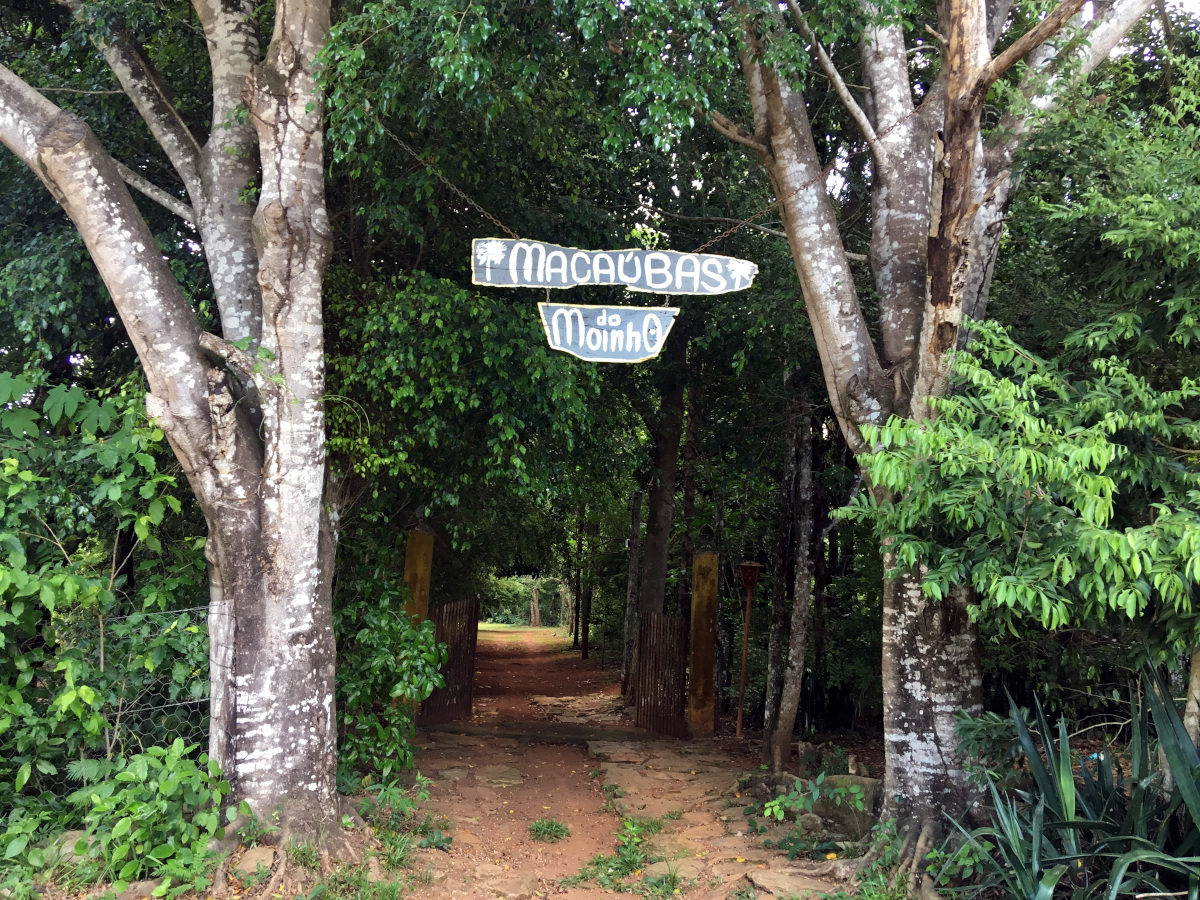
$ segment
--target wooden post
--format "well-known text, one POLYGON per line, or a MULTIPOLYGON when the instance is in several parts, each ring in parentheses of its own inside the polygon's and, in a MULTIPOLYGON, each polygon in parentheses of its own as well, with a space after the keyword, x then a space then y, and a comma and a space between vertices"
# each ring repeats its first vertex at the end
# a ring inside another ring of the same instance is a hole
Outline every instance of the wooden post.
POLYGON ((531 626, 536 627, 540 627, 540 611, 539 606, 540 602, 539 595, 539 588, 537 584, 532 585, 531 612, 531 626))
POLYGON ((434 537, 432 533, 410 530, 406 547, 404 579, 411 593, 411 600, 405 609, 410 616, 422 619, 427 617, 429 605, 431 568, 434 537))
POLYGON ((715 730, 716 709, 715 672, 718 593, 719 557, 717 553, 703 552, 694 554, 690 630, 688 697, 688 716, 689 732, 694 738, 712 735, 715 730))

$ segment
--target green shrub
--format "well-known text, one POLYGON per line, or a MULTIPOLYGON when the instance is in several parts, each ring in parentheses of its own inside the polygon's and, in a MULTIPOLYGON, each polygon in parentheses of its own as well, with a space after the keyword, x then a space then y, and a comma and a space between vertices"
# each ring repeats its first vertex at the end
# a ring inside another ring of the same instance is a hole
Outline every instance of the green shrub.
POLYGON ((439 671, 446 659, 446 647, 435 642, 435 624, 426 619, 414 625, 404 606, 411 596, 403 582, 393 582, 372 573, 349 581, 339 593, 334 615, 338 650, 337 685, 339 697, 339 775, 347 789, 355 790, 364 774, 375 773, 385 779, 399 769, 412 769, 414 762, 409 742, 414 730, 413 717, 417 704, 445 683, 439 671))
POLYGON ((72 773, 90 782, 70 795, 67 801, 83 810, 85 833, 75 851, 81 856, 80 873, 86 880, 112 879, 115 891, 122 891, 131 879, 169 878, 203 890, 209 886, 206 875, 214 861, 208 854, 209 840, 223 838, 222 811, 231 818, 234 810, 221 807, 230 790, 216 763, 203 754, 192 758, 198 747, 176 740, 169 748, 151 747, 146 752, 110 763, 89 760, 72 766, 72 773))

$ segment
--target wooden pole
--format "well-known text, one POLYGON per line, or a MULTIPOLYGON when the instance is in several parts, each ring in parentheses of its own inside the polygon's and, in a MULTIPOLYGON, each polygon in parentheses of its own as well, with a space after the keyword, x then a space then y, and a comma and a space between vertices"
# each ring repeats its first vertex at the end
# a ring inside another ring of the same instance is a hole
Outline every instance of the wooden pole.
POLYGON ((423 619, 427 617, 429 605, 431 568, 434 537, 432 533, 416 531, 410 531, 406 547, 404 578, 411 595, 411 600, 406 606, 406 612, 412 617, 423 619))
POLYGON ((716 628, 718 604, 719 557, 717 553, 701 552, 693 555, 693 576, 691 597, 688 694, 688 727, 692 738, 711 736, 715 732, 716 706, 715 662, 716 658, 716 628))

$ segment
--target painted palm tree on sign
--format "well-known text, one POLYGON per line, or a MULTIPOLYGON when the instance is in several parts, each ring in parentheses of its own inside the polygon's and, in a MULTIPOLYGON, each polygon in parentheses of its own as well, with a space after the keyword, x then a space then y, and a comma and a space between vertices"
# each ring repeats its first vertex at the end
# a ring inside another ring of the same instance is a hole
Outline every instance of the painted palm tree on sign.
POLYGON ((476 249, 476 255, 477 261, 485 266, 485 277, 490 280, 491 276, 491 265, 503 263, 506 253, 506 248, 503 242, 496 240, 487 240, 479 243, 476 249))
POLYGON ((731 259, 726 262, 726 268, 730 278, 734 281, 735 289, 739 290, 751 283, 758 270, 756 265, 750 261, 738 259, 731 259))

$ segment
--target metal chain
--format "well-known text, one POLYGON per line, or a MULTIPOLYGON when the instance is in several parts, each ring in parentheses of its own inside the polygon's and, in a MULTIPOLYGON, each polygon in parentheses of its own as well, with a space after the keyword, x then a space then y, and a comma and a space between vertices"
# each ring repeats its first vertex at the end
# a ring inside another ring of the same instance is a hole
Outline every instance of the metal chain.
MULTIPOLYGON (((508 235, 515 240, 521 240, 517 234, 455 185, 434 166, 419 155, 402 139, 385 127, 384 131, 404 149, 413 159, 419 163, 455 194, 508 235)), ((827 179, 833 165, 832 161, 821 173, 798 186, 785 196, 775 200, 753 215, 735 224, 719 235, 708 241, 692 252, 699 253, 720 242, 760 218, 814 183, 827 179)), ((878 141, 920 111, 918 107, 876 135, 878 141)), ((850 155, 847 159, 869 152, 869 148, 863 148, 850 155)))
MULTIPOLYGON (((716 237, 708 241, 692 252, 699 253, 716 244, 763 216, 785 201, 790 199, 804 189, 819 181, 827 179, 833 165, 832 161, 821 173, 798 186, 788 194, 775 200, 758 212, 748 218, 737 223, 716 237)), ((875 139, 879 140, 920 112, 920 107, 907 114, 887 128, 877 134, 875 139)), ((866 147, 854 152, 847 157, 847 161, 859 155, 869 152, 870 148, 866 147)))
POLYGON ((494 215, 480 205, 455 185, 435 167, 416 153, 407 143, 389 130, 385 128, 385 132, 390 136, 411 156, 455 194, 489 220, 513 239, 520 240, 519 236, 512 230, 505 225, 494 215))

